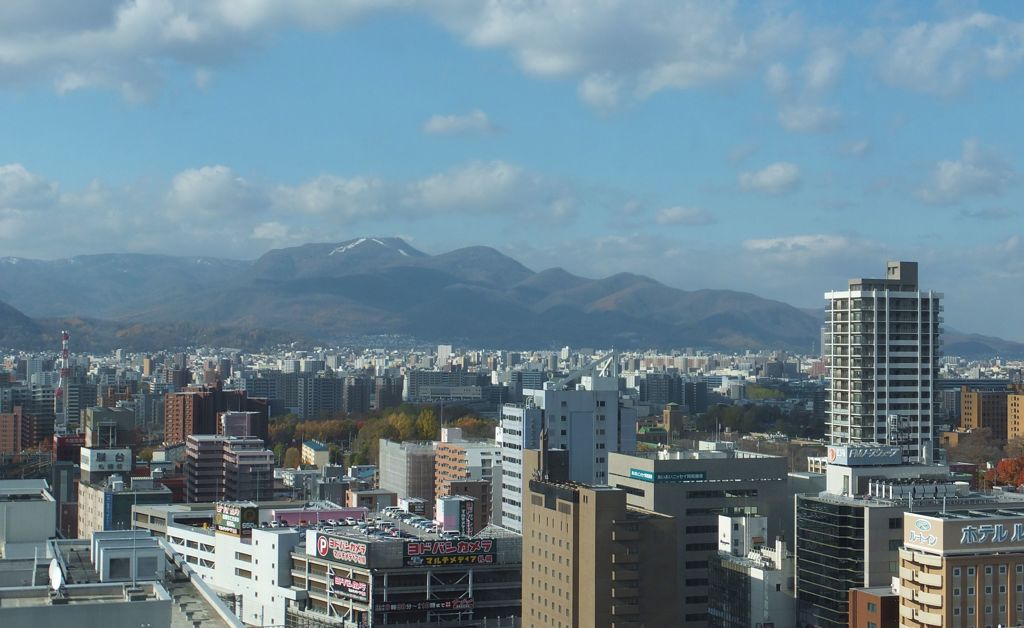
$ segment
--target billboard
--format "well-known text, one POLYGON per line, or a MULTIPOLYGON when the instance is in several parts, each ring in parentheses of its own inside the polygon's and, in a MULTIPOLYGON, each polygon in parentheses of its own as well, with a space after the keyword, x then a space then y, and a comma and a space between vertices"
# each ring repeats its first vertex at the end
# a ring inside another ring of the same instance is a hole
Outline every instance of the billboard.
POLYGON ((315 532, 314 539, 314 546, 315 556, 336 562, 362 566, 367 566, 367 544, 351 540, 331 534, 320 532, 315 532))
POLYGON ((827 451, 827 463, 845 466, 865 466, 898 465, 902 463, 902 449, 898 446, 878 445, 868 446, 830 446, 827 451))
POLYGON ((408 566, 432 566, 455 565, 492 564, 496 562, 496 547, 493 539, 474 539, 463 541, 409 541, 405 543, 404 556, 404 564, 408 566))
POLYGON ((945 555, 987 553, 1024 550, 1024 516, 980 516, 967 518, 961 517, 954 518, 904 513, 904 544, 907 548, 920 550, 930 553, 945 555))
POLYGON ((217 503, 215 507, 214 520, 214 528, 218 531, 244 537, 251 536, 252 529, 259 526, 259 510, 257 506, 245 504, 217 503))
POLYGON ((474 516, 475 504, 475 500, 461 500, 459 508, 459 522, 458 531, 462 534, 467 535, 471 535, 475 533, 474 516))
POLYGON ((706 481, 706 473, 703 471, 679 471, 657 472, 640 469, 630 468, 630 478, 655 483, 693 482, 706 481))
POLYGON ((466 610, 475 608, 475 601, 471 598, 462 598, 451 600, 430 600, 410 602, 387 602, 374 605, 373 610, 377 612, 391 612, 414 611, 439 610, 466 610))
POLYGON ((369 601, 369 583, 361 581, 345 576, 337 574, 333 568, 328 568, 327 573, 328 580, 329 594, 333 596, 341 597, 364 603, 369 601))

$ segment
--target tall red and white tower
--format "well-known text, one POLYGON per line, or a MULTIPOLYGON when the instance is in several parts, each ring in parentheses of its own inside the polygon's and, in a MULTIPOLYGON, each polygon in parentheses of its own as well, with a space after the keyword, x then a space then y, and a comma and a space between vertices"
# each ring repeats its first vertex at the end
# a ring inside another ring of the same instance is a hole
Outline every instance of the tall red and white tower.
POLYGON ((59 372, 60 376, 58 385, 54 392, 55 404, 55 434, 64 435, 68 433, 68 405, 67 390, 70 373, 69 342, 70 334, 66 330, 61 332, 62 348, 59 363, 59 372))

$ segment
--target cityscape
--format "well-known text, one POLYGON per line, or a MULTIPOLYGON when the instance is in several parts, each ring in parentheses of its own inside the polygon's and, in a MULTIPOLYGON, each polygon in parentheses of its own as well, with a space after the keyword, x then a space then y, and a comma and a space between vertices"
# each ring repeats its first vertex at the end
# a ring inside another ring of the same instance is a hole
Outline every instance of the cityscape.
POLYGON ((1024 7, 1008 4, 638 2, 109 0, 20 2, 0 6, 0 367, 0 627, 163 628, 627 628, 987 628, 1024 626, 1024 352, 1018 110, 1024 54, 1024 7))

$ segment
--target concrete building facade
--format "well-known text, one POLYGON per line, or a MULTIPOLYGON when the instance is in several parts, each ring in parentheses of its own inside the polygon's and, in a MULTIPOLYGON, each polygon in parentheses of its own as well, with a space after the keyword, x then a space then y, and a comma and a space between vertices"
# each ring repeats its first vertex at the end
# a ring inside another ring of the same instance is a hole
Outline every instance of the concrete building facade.
MULTIPOLYGON (((608 486, 590 486, 555 478, 542 451, 525 450, 524 465, 529 477, 525 485, 523 513, 523 626, 530 628, 588 626, 666 626, 679 624, 678 608, 672 603, 676 595, 676 554, 674 546, 676 520, 672 517, 628 506, 626 491, 608 486)), ((547 455, 566 457, 566 451, 548 450, 547 455)), ((568 463, 563 461, 551 467, 566 469, 568 463)))
POLYGON ((679 612, 685 626, 701 627, 708 625, 709 578, 708 571, 711 559, 718 553, 718 515, 722 512, 745 512, 767 516, 769 538, 786 537, 787 521, 791 521, 792 504, 787 487, 787 460, 782 457, 733 450, 725 443, 702 443, 701 449, 629 454, 610 454, 609 484, 626 492, 628 505, 676 517, 677 593, 671 598, 680 605, 679 612))

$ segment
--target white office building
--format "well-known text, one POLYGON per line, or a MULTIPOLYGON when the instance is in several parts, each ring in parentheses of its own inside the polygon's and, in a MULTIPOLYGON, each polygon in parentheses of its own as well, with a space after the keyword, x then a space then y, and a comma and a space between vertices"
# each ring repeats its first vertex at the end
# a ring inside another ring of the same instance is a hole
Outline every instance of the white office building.
POLYGON ((502 526, 521 533, 522 501, 522 450, 539 447, 540 431, 547 428, 549 449, 569 449, 569 476, 573 481, 600 485, 608 483, 608 452, 633 452, 636 448, 636 409, 620 404, 617 377, 583 376, 573 388, 565 389, 565 383, 548 382, 543 390, 523 390, 523 404, 506 404, 503 408, 500 434, 502 451, 502 526))
POLYGON ((826 293, 825 354, 830 381, 826 399, 831 444, 881 443, 901 446, 908 460, 929 462, 933 456, 935 418, 938 404, 934 385, 938 364, 942 317, 941 294, 919 289, 917 262, 889 262, 884 279, 850 279, 846 290, 826 293))

